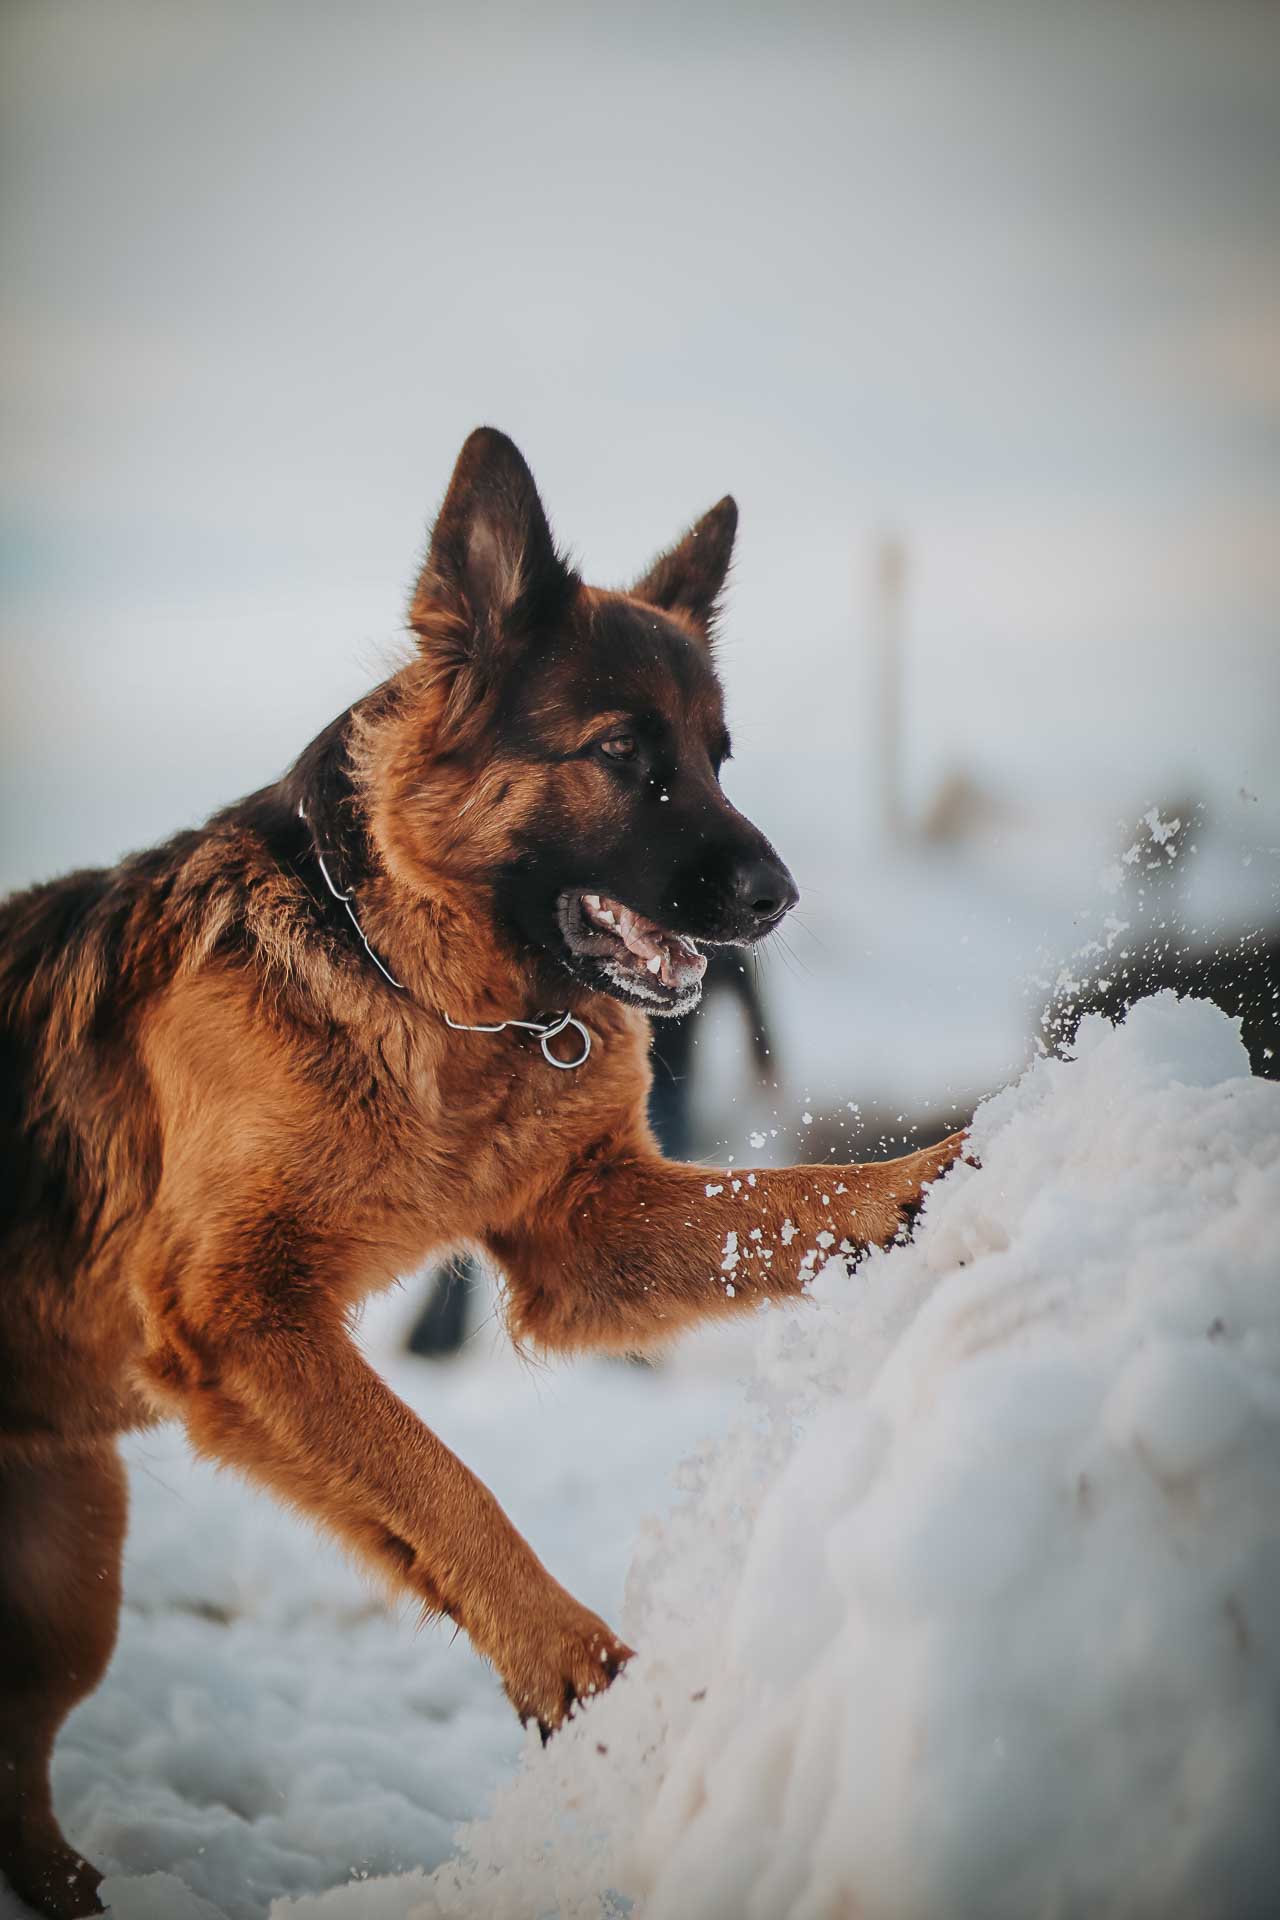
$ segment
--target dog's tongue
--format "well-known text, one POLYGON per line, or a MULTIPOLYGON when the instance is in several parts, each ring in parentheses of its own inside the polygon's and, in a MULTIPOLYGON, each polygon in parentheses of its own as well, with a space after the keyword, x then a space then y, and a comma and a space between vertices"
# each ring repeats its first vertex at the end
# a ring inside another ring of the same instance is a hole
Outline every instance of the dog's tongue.
POLYGON ((673 935, 619 903, 609 903, 614 913, 617 930, 626 947, 668 988, 682 991, 700 980, 706 969, 707 959, 690 941, 679 935, 673 935))

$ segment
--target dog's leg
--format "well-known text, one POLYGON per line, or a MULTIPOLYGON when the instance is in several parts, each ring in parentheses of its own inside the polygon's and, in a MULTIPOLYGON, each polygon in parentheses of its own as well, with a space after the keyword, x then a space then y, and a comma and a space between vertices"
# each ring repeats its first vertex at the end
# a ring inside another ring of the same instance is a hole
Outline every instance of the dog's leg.
POLYGON ((957 1134, 935 1146, 892 1161, 853 1166, 828 1165, 721 1171, 660 1160, 643 1147, 599 1157, 541 1201, 528 1228, 489 1235, 488 1243, 508 1277, 512 1334, 547 1347, 633 1349, 668 1338, 697 1319, 740 1312, 764 1299, 796 1295, 820 1258, 833 1251, 857 1252, 891 1243, 915 1215, 926 1187, 963 1152, 965 1135, 957 1134))
MULTIPOLYGON (((631 1651, 551 1577, 487 1490, 366 1364, 342 1327, 318 1313, 312 1326, 288 1310, 289 1284, 281 1280, 255 1299, 242 1296, 220 1328, 185 1326, 181 1346, 153 1354, 151 1374, 186 1423, 194 1446, 249 1475, 324 1524, 398 1591, 412 1595, 425 1611, 450 1616, 494 1665, 521 1717, 536 1719, 545 1732, 559 1724, 576 1699, 603 1690, 631 1651)), ((300 1283, 291 1303, 299 1306, 306 1287, 300 1283)))
POLYGON ((37 1459, 0 1457, 0 1865, 15 1891, 39 1912, 60 1920, 101 1911, 96 1892, 101 1876, 64 1841, 53 1811, 48 1768, 56 1732, 71 1708, 96 1686, 107 1666, 115 1642, 120 1594, 120 1562, 126 1519, 126 1484, 114 1447, 89 1451, 57 1450, 37 1459))

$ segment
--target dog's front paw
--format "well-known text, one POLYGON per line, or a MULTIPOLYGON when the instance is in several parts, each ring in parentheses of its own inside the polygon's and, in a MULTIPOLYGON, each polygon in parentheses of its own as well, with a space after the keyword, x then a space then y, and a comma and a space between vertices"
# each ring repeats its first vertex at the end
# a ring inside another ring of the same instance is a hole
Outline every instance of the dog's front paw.
POLYGON ((965 1156, 967 1136, 962 1130, 935 1145, 891 1161, 871 1163, 853 1170, 845 1177, 856 1199, 852 1225, 854 1238, 859 1250, 872 1246, 888 1247, 909 1236, 931 1183, 938 1179, 958 1159, 965 1156))
POLYGON ((943 1174, 959 1159, 964 1158, 971 1165, 977 1164, 967 1152, 968 1132, 962 1129, 932 1146, 919 1150, 899 1163, 902 1167, 911 1169, 916 1185, 916 1204, 923 1198, 924 1189, 943 1174))
POLYGON ((518 1646, 512 1647, 500 1665, 505 1689, 523 1722, 536 1721, 545 1742, 579 1702, 606 1690, 633 1652, 597 1616, 571 1602, 568 1607, 537 1622, 527 1621, 518 1646))

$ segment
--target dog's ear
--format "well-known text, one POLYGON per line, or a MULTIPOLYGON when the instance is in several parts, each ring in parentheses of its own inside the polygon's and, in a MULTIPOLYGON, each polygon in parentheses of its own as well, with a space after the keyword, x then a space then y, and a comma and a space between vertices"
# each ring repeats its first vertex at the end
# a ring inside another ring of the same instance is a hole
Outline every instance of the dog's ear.
POLYGON ((482 681, 490 680, 503 659, 541 624, 557 619, 578 589, 577 577, 558 556, 532 474, 512 440, 494 428, 482 427, 472 432, 463 445, 432 533, 429 550, 411 601, 409 620, 425 651, 437 650, 454 665, 472 667, 482 681))
POLYGON ((708 640, 712 636, 720 598, 729 569, 739 514, 733 496, 726 496, 697 521, 679 541, 655 560, 643 577, 630 590, 631 596, 663 611, 684 615, 708 640))

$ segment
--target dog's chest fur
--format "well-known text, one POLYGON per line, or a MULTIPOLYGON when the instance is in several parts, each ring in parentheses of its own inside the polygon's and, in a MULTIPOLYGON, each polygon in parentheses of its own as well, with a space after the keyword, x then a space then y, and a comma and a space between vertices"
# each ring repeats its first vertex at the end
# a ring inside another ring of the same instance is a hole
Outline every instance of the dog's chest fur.
MULTIPOLYGON (((205 978, 176 987, 157 1010, 145 1045, 168 1139, 158 1212, 173 1223, 207 1216, 210 1187, 252 1197, 253 1209, 274 1222, 287 1213, 305 1244, 327 1261, 348 1298, 410 1270, 441 1246, 505 1227, 561 1181, 569 1168, 613 1147, 621 1131, 634 1131, 649 1081, 647 1022, 617 1003, 595 1000, 584 1013, 593 1048, 583 1067, 566 1071, 547 1064, 534 1034, 452 1032, 434 1013, 388 1000, 382 1020, 334 1024, 305 1036, 278 1028, 234 980, 205 978)), ((223 1223, 215 1216, 207 1231, 231 1229, 243 1241, 247 1220, 223 1223)))

